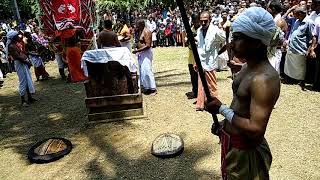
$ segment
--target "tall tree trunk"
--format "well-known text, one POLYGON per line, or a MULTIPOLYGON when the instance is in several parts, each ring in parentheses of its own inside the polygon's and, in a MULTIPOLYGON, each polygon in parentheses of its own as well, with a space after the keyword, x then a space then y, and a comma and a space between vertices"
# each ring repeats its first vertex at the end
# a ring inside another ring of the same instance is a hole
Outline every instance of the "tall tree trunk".
POLYGON ((16 0, 13 0, 14 5, 16 13, 16 16, 19 22, 21 22, 21 19, 19 11, 18 5, 16 0))

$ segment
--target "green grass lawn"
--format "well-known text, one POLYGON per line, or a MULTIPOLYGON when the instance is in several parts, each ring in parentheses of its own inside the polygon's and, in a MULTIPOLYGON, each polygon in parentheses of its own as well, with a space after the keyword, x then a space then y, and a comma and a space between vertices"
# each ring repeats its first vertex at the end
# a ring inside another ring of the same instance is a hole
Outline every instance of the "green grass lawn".
MULTIPOLYGON (((40 101, 27 108, 21 107, 17 89, 18 82, 16 74, 10 74, 0 91, 0 162, 0 179, 116 179, 220 179, 220 150, 218 138, 210 133, 212 121, 210 114, 195 111, 194 100, 187 100, 185 93, 191 90, 191 86, 187 64, 188 48, 158 48, 154 50, 154 67, 158 89, 158 96, 144 96, 145 110, 147 118, 143 119, 87 126, 86 108, 84 103, 85 93, 83 83, 67 84, 59 79, 56 62, 49 62, 46 66, 52 80, 41 82, 35 82, 36 90, 36 97, 40 101), (70 154, 58 161, 48 164, 38 165, 29 163, 26 155, 28 150, 35 142, 53 136, 58 136, 67 138, 72 141, 74 148, 70 154), (151 143, 160 133, 172 132, 180 135, 185 140, 185 151, 181 156, 171 159, 159 159, 150 155, 151 143)), ((311 179, 320 179, 320 93, 308 91, 304 92, 297 85, 282 85, 281 94, 270 120, 266 135, 273 155, 273 162, 270 173, 271 179, 286 179, 290 180, 311 179)), ((231 72, 218 72, 218 78, 219 98, 225 103, 230 104, 232 96, 231 85, 232 81, 228 78, 231 72)))

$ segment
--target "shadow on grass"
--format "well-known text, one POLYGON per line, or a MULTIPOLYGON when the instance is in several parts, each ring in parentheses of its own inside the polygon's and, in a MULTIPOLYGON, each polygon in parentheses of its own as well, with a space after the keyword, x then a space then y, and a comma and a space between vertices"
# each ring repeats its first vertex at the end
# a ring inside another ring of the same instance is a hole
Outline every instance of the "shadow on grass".
POLYGON ((195 169, 197 162, 206 156, 210 155, 212 153, 208 150, 198 150, 202 148, 187 149, 179 156, 174 158, 168 159, 162 159, 152 156, 149 151, 145 153, 137 159, 129 159, 120 152, 118 152, 114 146, 107 141, 101 141, 105 135, 101 133, 86 133, 92 145, 98 147, 100 151, 104 153, 108 160, 113 166, 113 170, 114 174, 107 174, 103 168, 101 168, 101 163, 95 158, 86 165, 86 172, 90 179, 202 179, 219 179, 220 177, 219 172, 212 172, 201 170, 195 169))
POLYGON ((166 70, 153 73, 156 75, 161 74, 162 74, 175 71, 179 69, 169 69, 171 70, 166 70))
POLYGON ((176 82, 162 83, 157 84, 157 87, 169 87, 184 86, 190 86, 191 83, 189 81, 186 81, 182 82, 176 82))
POLYGON ((30 147, 38 141, 51 137, 64 137, 68 138, 78 132, 85 125, 86 119, 86 111, 84 103, 84 88, 82 84, 68 84, 58 79, 52 79, 42 82, 36 82, 35 84, 37 93, 34 96, 38 101, 28 107, 22 107, 20 104, 20 99, 17 91, 7 93, 7 95, 0 94, 0 144, 4 149, 9 148, 14 148, 20 154, 25 157, 30 147))
MULTIPOLYGON (((113 170, 115 174, 111 176, 105 172, 98 159, 94 159, 84 165, 86 174, 89 179, 188 179, 198 179, 202 178, 211 179, 220 179, 219 172, 213 172, 198 170, 195 168, 198 161, 211 154, 210 150, 198 150, 207 148, 185 149, 184 153, 178 157, 171 159, 159 159, 151 155, 148 149, 143 155, 136 159, 130 159, 120 152, 118 152, 116 147, 111 143, 104 139, 107 133, 116 129, 112 126, 101 131, 95 132, 95 129, 85 129, 87 120, 84 100, 85 94, 83 84, 67 84, 58 79, 53 79, 43 82, 35 83, 37 91, 36 97, 39 101, 26 108, 20 106, 20 100, 17 92, 10 92, 6 89, 6 95, 0 94, 0 145, 2 149, 12 149, 27 161, 27 153, 30 147, 38 141, 51 137, 63 137, 69 139, 80 133, 88 138, 91 145, 97 147, 108 159, 113 165, 113 170)), ((167 86, 179 86, 188 84, 191 82, 177 82, 167 86)), ((135 125, 125 122, 120 122, 121 125, 127 128, 131 128, 135 125)), ((138 149, 135 146, 129 148, 138 149)))
POLYGON ((154 77, 157 79, 155 80, 163 79, 171 77, 179 76, 183 76, 189 73, 176 73, 174 74, 170 74, 159 76, 154 77))

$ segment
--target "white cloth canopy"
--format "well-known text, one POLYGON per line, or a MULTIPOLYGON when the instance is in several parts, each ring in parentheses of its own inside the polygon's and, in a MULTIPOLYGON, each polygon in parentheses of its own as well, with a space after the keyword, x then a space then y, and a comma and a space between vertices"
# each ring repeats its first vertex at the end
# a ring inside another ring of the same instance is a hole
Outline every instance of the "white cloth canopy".
POLYGON ((129 71, 134 73, 137 72, 137 66, 133 57, 132 56, 130 51, 125 47, 118 47, 114 48, 102 49, 91 50, 85 51, 82 57, 81 62, 81 68, 83 69, 85 76, 89 77, 88 76, 88 72, 87 68, 86 61, 93 63, 106 63, 110 61, 116 61, 120 63, 121 65, 126 66, 128 67, 129 71))

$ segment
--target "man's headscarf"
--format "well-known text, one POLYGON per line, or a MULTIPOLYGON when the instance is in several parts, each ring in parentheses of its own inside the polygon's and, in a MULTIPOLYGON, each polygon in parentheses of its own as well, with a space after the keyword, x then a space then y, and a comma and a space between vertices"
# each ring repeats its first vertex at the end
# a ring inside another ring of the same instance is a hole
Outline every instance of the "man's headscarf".
POLYGON ((267 46, 269 46, 275 32, 276 28, 272 15, 264 9, 260 7, 252 7, 247 9, 237 17, 232 26, 232 32, 239 32, 244 34, 247 36, 252 37, 250 38, 261 40, 261 42, 267 46))
POLYGON ((9 51, 8 48, 11 43, 13 38, 18 35, 18 32, 14 30, 10 30, 7 34, 6 38, 7 36, 6 49, 6 59, 8 60, 9 55, 9 51))

